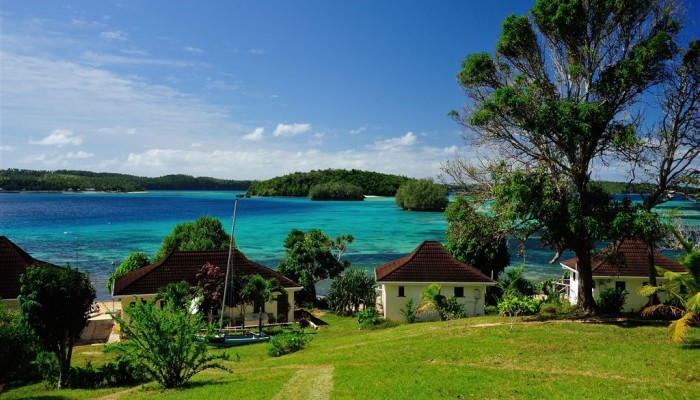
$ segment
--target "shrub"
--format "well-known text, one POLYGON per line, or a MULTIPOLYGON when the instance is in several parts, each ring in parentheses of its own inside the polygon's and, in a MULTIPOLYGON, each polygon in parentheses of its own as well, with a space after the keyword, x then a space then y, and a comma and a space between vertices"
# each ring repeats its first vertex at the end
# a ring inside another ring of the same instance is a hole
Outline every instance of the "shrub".
POLYGON ((485 315, 498 315, 499 313, 498 307, 495 305, 488 305, 486 306, 485 307, 485 315))
POLYGON ((360 325, 360 329, 365 330, 378 330, 390 328, 394 327, 399 325, 399 323, 390 319, 380 318, 374 323, 369 323, 366 321, 360 325))
POLYGON ((127 358, 119 356, 114 363, 111 362, 106 364, 101 368, 106 385, 111 387, 118 386, 132 385, 147 381, 148 379, 145 368, 141 363, 133 361, 127 358))
POLYGON ((362 324, 366 323, 371 324, 375 324, 379 322, 379 315, 375 307, 368 307, 363 310, 357 313, 356 316, 358 320, 358 323, 362 324))
POLYGON ((606 288, 608 289, 601 290, 599 295, 594 298, 596 306, 596 311, 601 314, 614 315, 619 314, 624 306, 628 292, 622 289, 614 288, 606 288))
POLYGON ((516 319, 520 315, 531 315, 538 312, 540 306, 540 302, 530 297, 522 296, 509 296, 503 298, 498 304, 499 314, 510 317, 510 330, 511 332, 516 319))
POLYGON ((311 337, 306 335, 301 332, 292 331, 280 334, 273 337, 270 342, 270 346, 268 349, 268 353, 270 356, 277 357, 295 352, 303 349, 311 341, 311 337))
POLYGON ((100 369, 95 369, 89 360, 84 367, 75 366, 71 367, 68 378, 68 387, 78 389, 94 389, 102 385, 104 378, 103 371, 100 369))
POLYGON ((438 306, 438 311, 440 315, 440 320, 449 320, 463 318, 467 315, 463 305, 458 302, 456 297, 453 295, 446 299, 446 301, 438 306))
POLYGON ((36 358, 36 338, 22 322, 20 313, 8 312, 5 306, 0 300, 0 385, 19 379, 25 379, 30 377, 31 361, 36 358))
POLYGON ((41 377, 47 388, 53 388, 57 387, 60 379, 60 369, 57 356, 52 352, 42 351, 37 354, 36 362, 37 368, 41 377))
POLYGON ((405 304, 405 306, 399 310, 399 313, 404 316, 407 323, 413 323, 416 321, 417 313, 417 307, 414 303, 414 298, 409 298, 405 304))

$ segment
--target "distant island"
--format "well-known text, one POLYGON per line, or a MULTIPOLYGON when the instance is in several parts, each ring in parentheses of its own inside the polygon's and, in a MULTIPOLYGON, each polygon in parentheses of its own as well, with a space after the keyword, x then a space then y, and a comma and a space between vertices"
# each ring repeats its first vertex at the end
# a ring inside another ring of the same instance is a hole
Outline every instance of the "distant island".
POLYGON ((208 177, 195 177, 181 174, 156 177, 142 177, 124 174, 112 173, 101 173, 85 171, 63 170, 48 171, 42 170, 6 169, 0 171, 0 191, 80 191, 121 192, 132 192, 150 190, 247 190, 251 184, 251 180, 227 180, 208 177))
POLYGON ((297 172, 277 177, 267 180, 253 182, 248 189, 247 195, 256 196, 275 196, 308 197, 314 200, 362 200, 364 195, 383 196, 395 196, 398 189, 402 184, 413 179, 408 177, 360 170, 328 169, 324 170, 314 170, 307 172, 297 172))

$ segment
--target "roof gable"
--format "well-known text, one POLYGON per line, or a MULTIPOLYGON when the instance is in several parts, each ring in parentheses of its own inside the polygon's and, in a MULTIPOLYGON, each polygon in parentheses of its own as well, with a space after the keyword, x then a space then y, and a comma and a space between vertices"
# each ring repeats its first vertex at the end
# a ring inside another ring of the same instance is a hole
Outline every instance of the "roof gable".
MULTIPOLYGON (((167 284, 179 282, 184 280, 192 286, 197 286, 196 275, 205 263, 210 263, 225 271, 229 254, 228 250, 210 250, 206 251, 176 251, 171 253, 164 259, 159 262, 137 269, 115 279, 114 296, 154 294, 167 284)), ((253 275, 258 274, 266 279, 275 278, 279 284, 286 288, 296 288, 301 286, 283 275, 262 265, 249 260, 237 249, 233 249, 231 253, 231 269, 243 275, 253 275)))
MULTIPOLYGON (((618 251, 624 257, 625 265, 620 265, 598 258, 592 259, 592 272, 594 277, 599 276, 612 276, 643 277, 648 276, 646 245, 643 241, 635 239, 624 239, 618 242, 618 251)), ((656 250, 654 250, 654 257, 655 265, 670 271, 677 272, 687 272, 687 268, 678 262, 662 255, 656 250)), ((573 270, 577 270, 577 258, 561 261, 561 265, 573 270)), ((612 245, 605 248, 612 251, 612 245)))
POLYGON ((476 268, 472 266, 457 260, 448 252, 442 244, 436 241, 425 241, 416 248, 413 252, 406 256, 381 265, 375 268, 376 282, 457 282, 464 283, 469 282, 492 283, 493 281, 476 268))
POLYGON ((20 292, 20 288, 19 277, 32 265, 45 266, 58 267, 58 266, 34 258, 6 237, 0 235, 0 298, 5 299, 14 299, 18 297, 20 292))

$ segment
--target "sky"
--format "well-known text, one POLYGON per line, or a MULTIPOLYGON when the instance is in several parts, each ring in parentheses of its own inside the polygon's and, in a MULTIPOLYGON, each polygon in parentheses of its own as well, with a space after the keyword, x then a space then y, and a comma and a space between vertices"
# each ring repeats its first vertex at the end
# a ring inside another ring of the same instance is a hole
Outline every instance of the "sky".
MULTIPOLYGON (((502 20, 509 14, 525 14, 533 3, 525 1, 424 1, 410 0, 306 1, 171 1, 156 0, 76 1, 0 0, 0 169, 13 168, 50 170, 69 169, 124 173, 142 176, 183 174, 231 179, 265 179, 292 172, 331 168, 361 169, 421 178, 437 177, 441 163, 459 154, 468 158, 475 150, 464 146, 461 127, 448 117, 449 110, 460 110, 466 99, 455 77, 466 54, 494 51, 502 20)), ((683 34, 699 37, 697 4, 692 5, 689 13, 692 26, 683 34)), ((615 166, 603 174, 615 178, 615 166)))

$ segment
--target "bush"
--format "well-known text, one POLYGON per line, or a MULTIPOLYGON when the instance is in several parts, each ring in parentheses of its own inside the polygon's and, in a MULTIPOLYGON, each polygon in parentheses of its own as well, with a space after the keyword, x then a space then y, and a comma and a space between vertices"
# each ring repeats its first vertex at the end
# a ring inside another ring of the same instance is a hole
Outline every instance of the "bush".
POLYGON ((36 338, 22 322, 20 314, 8 311, 0 299, 0 384, 7 383, 12 381, 31 378, 31 363, 36 357, 36 350, 37 344, 36 338))
POLYGON ((624 306, 628 292, 622 289, 614 288, 606 288, 608 289, 601 290, 599 295, 594 298, 596 306, 596 310, 599 314, 614 315, 619 314, 624 306))
POLYGON ((414 303, 414 298, 409 298, 405 304, 405 306, 399 310, 399 313, 404 316, 407 323, 413 323, 416 321, 417 313, 417 307, 414 303))
POLYGON ((361 311, 356 314, 358 321, 361 325, 366 323, 369 324, 377 324, 379 321, 379 315, 375 307, 368 307, 361 311))
POLYGON ((148 381, 146 370, 142 364, 135 362, 123 357, 118 357, 114 363, 107 363, 101 368, 106 385, 111 387, 118 386, 126 386, 148 381))
POLYGON ((273 337, 270 342, 270 346, 268 349, 268 354, 273 357, 277 357, 295 352, 303 349, 311 341, 311 337, 306 335, 301 332, 292 331, 280 334, 273 337))
POLYGON ((438 311, 440 315, 440 319, 444 321, 454 319, 465 318, 467 315, 463 304, 460 304, 455 296, 450 296, 446 301, 438 306, 438 311))
POLYGON ((486 306, 485 307, 485 315, 498 315, 499 313, 498 307, 495 305, 488 305, 486 306))
POLYGON ((78 389, 94 389, 102 385, 104 378, 102 369, 95 369, 89 360, 84 367, 76 367, 78 366, 71 367, 68 378, 68 387, 78 389))
POLYGON ((365 330, 378 330, 390 328, 394 327, 399 325, 399 323, 390 319, 380 318, 374 323, 370 323, 366 321, 360 325, 360 329, 365 330))
POLYGON ((52 352, 41 351, 37 356, 36 361, 37 368, 41 377, 47 388, 57 388, 60 378, 60 369, 58 359, 54 353, 52 352))

